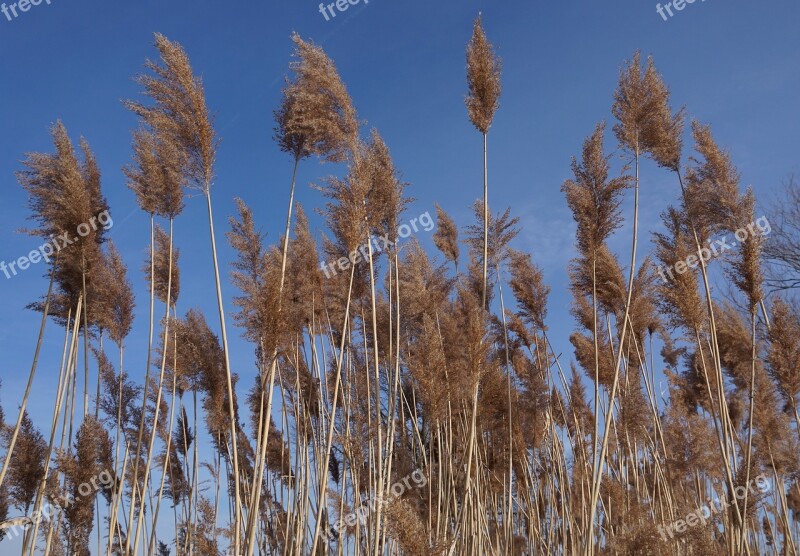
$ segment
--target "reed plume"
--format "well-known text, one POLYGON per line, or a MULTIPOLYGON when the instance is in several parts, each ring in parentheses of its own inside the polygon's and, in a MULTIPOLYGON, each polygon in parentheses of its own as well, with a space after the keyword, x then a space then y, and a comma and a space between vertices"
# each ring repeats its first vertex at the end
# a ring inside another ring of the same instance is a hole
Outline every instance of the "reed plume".
POLYGON ((174 219, 184 209, 183 186, 186 180, 185 167, 185 153, 175 139, 161 130, 140 129, 133 133, 133 164, 122 168, 128 180, 128 186, 136 195, 140 208, 148 214, 174 219))
POLYGON ((625 190, 631 187, 631 177, 625 174, 618 177, 609 179, 610 167, 610 157, 604 154, 603 145, 605 130, 605 123, 599 123, 591 136, 584 141, 580 162, 573 157, 572 165, 573 179, 568 179, 562 186, 569 207, 577 224, 577 245, 583 256, 589 258, 608 238, 616 230, 621 226, 623 219, 620 212, 620 207, 625 190))
MULTIPOLYGON (((16 455, 8 471, 8 481, 5 492, 7 504, 15 507, 24 514, 28 514, 33 504, 38 486, 44 474, 45 458, 47 451, 47 444, 44 438, 34 425, 27 412, 24 412, 16 443, 16 455)), ((12 432, 10 428, 3 427, 2 433, 3 441, 7 448, 10 444, 12 432)))
POLYGON ((460 251, 458 243, 458 230, 452 218, 437 204, 436 206, 437 218, 437 230, 434 234, 434 240, 435 244, 445 257, 446 259, 454 264, 457 272, 459 255, 460 251))
POLYGON ((779 298, 772 303, 772 324, 768 333, 770 344, 767 360, 769 364, 769 371, 787 405, 794 413, 798 426, 800 426, 800 416, 798 412, 800 389, 800 375, 796 363, 800 358, 800 317, 797 312, 784 301, 779 298))
POLYGON ((332 162, 347 160, 356 145, 359 127, 356 113, 349 95, 333 62, 320 47, 302 39, 296 32, 292 37, 295 47, 295 59, 289 67, 295 74, 292 80, 287 79, 280 108, 275 111, 275 139, 282 151, 292 154, 296 160, 315 155, 332 162))
POLYGON ((495 53, 484 32, 480 14, 473 24, 473 34, 467 47, 467 78, 469 93, 466 99, 467 110, 470 120, 483 136, 484 168, 484 186, 483 205, 484 235, 482 297, 482 307, 487 307, 488 300, 487 296, 489 256, 488 252, 489 232, 488 168, 487 159, 487 135, 497 109, 501 90, 500 79, 501 62, 495 53))
POLYGON ((486 135, 492 123, 499 104, 501 89, 500 79, 501 63, 485 33, 480 14, 473 24, 473 33, 467 48, 467 78, 469 93, 466 99, 466 104, 470 120, 477 130, 486 135))

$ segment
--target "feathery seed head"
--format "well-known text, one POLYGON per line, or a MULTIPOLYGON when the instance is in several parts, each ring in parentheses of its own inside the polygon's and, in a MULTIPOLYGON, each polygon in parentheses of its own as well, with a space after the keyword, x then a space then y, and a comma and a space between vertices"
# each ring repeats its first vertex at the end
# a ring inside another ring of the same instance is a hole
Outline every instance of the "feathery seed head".
POLYGON ((123 171, 128 179, 128 187, 135 192, 140 207, 149 214, 155 214, 168 218, 174 218, 183 210, 183 187, 185 183, 185 154, 171 138, 145 129, 141 129, 133 133, 134 164, 124 167, 123 171))
POLYGON ((275 138, 282 151, 291 153, 298 159, 316 155, 328 161, 335 162, 346 160, 357 147, 359 126, 355 110, 350 97, 333 62, 320 47, 304 40, 296 33, 291 37, 296 46, 295 54, 297 61, 292 62, 291 67, 295 74, 294 79, 286 82, 280 107, 275 113, 275 138))
POLYGON ((644 73, 641 67, 641 54, 637 51, 630 62, 621 69, 612 112, 619 122, 614 127, 614 131, 621 145, 637 156, 641 153, 649 154, 659 165, 677 171, 680 165, 682 145, 681 137, 684 115, 683 110, 678 111, 674 116, 669 106, 669 91, 655 68, 652 58, 648 58, 644 73))
POLYGON ((139 75, 137 80, 144 89, 144 94, 155 102, 150 107, 134 101, 126 101, 126 106, 135 113, 171 148, 177 148, 181 153, 181 162, 186 162, 185 175, 193 185, 207 193, 213 179, 213 170, 218 142, 207 106, 201 78, 194 76, 187 54, 179 43, 171 41, 161 34, 155 34, 155 45, 161 57, 161 63, 149 60, 144 65, 151 73, 139 75))
POLYGON ((622 194, 631 184, 630 176, 625 175, 609 180, 609 157, 604 154, 603 147, 605 124, 600 122, 596 127, 592 135, 584 141, 581 162, 573 158, 572 165, 574 179, 567 180, 562 187, 567 199, 568 204, 578 225, 577 231, 578 247, 585 256, 591 258, 592 254, 622 223, 620 208, 622 194))
POLYGON ((452 218, 436 203, 435 207, 437 214, 437 229, 433 237, 436 247, 442 252, 446 259, 457 266, 459 257, 458 233, 458 229, 452 218))
POLYGON ((474 22, 472 37, 467 47, 467 78, 469 90, 466 102, 469 117, 474 126, 483 134, 488 133, 498 106, 501 92, 500 74, 501 68, 501 62, 487 38, 484 31, 480 15, 474 22))

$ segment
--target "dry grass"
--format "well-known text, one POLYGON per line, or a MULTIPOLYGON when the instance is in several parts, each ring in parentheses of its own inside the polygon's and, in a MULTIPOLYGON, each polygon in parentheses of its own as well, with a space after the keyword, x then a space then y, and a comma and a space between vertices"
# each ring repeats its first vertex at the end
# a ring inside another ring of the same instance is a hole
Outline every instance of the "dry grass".
MULTIPOLYGON (((473 206, 475 221, 461 230, 438 204, 437 255, 415 242, 374 253, 370 236, 394 236, 410 200, 383 137, 375 130, 366 133, 336 67, 321 48, 294 35, 295 55, 276 116, 275 142, 294 162, 284 236, 266 245, 253 209, 240 200, 227 237, 237 257, 232 270, 234 322, 254 348, 256 372, 231 373, 211 200, 217 139, 201 85, 182 46, 156 34, 160 62, 148 61, 140 80, 145 100, 125 103, 141 118, 125 175, 151 225, 150 252, 143 269, 149 282, 150 329, 146 374, 128 367, 123 356, 131 329, 134 298, 123 258, 98 230, 52 260, 50 289, 33 305, 44 314, 28 387, 15 425, 0 418, 6 455, 0 479, 0 539, 14 523, 71 493, 77 503, 61 506, 51 519, 25 528, 23 554, 363 554, 664 554, 798 554, 800 535, 800 313, 788 300, 765 300, 761 237, 751 236, 712 273, 705 263, 666 282, 657 280, 656 264, 671 266, 698 253, 708 239, 755 221, 755 197, 740 188, 738 171, 707 125, 691 122, 695 156, 684 155, 684 109, 673 111, 666 85, 650 58, 643 64, 638 53, 622 67, 612 109, 614 134, 627 161, 618 169, 606 151, 605 122, 590 131, 562 189, 577 226, 576 257, 562 277, 546 277, 531 255, 509 247, 525 222, 489 208, 486 139, 500 100, 500 62, 478 19, 467 49, 468 116, 484 139, 484 197, 473 206), (197 309, 179 313, 180 276, 173 229, 183 208, 185 187, 199 188, 206 200, 217 291, 220 337, 197 309), (642 258, 638 213, 641 159, 646 156, 676 177, 674 206, 663 208, 664 231, 653 236, 653 254, 642 258), (51 423, 33 424, 26 411, 48 316, 64 329, 63 346, 51 423), (297 165, 311 156, 347 166, 343 178, 321 177, 322 214, 330 235, 318 246, 303 208, 294 204, 297 165), (573 363, 565 370, 548 333, 548 280, 567 278, 573 297, 573 363), (666 527, 706 504, 710 496, 732 502, 708 523, 666 534, 666 527), (621 260, 608 245, 627 217, 621 208, 627 195, 634 197, 630 260, 621 260), (326 280, 319 267, 320 256, 337 259, 368 245, 366 260, 326 280), (84 366, 84 412, 76 414, 81 359, 94 357, 98 379, 94 415, 89 414, 89 365, 84 366), (770 491, 733 495, 760 475, 770 478, 770 491), (83 493, 101 471, 113 473, 113 485, 83 493), (727 301, 716 293, 724 281, 734 293, 727 301), (106 337, 117 347, 118 363, 112 363, 106 337)), ((34 235, 61 234, 106 210, 96 161, 85 140, 77 150, 60 122, 52 128, 54 153, 29 153, 18 179, 29 194, 34 235)))

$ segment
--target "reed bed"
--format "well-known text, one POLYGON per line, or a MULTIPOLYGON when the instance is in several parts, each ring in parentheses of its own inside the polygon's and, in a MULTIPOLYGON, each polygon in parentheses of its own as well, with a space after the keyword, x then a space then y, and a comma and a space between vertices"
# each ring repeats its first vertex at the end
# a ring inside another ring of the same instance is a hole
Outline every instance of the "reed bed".
MULTIPOLYGON (((483 197, 473 205, 475 222, 462 228, 437 204, 436 253, 396 236, 411 199, 382 137, 361 120, 333 61, 317 45, 294 34, 295 53, 275 116, 275 142, 294 168, 282 237, 268 245, 257 223, 258 209, 238 200, 238 213, 228 220, 226 239, 237 256, 229 277, 238 294, 225 307, 211 192, 232 196, 231 188, 214 174, 218 141, 202 85, 181 45, 156 34, 157 60, 149 60, 137 79, 143 94, 125 104, 139 119, 125 176, 150 224, 149 255, 142 268, 149 285, 148 345, 129 345, 135 301, 126 263, 102 229, 63 249, 50 263, 48 292, 29 306, 42 314, 39 338, 20 412, 2 423, 5 452, 0 479, 0 536, 22 535, 22 555, 155 554, 408 555, 621 554, 640 555, 799 554, 800 529, 800 312, 786 297, 766 294, 762 237, 752 234, 724 258, 706 260, 701 249, 713 238, 738 231, 757 219, 753 191, 742 188, 732 158, 715 140, 710 127, 671 107, 669 91, 652 60, 636 54, 622 66, 611 112, 614 124, 598 123, 578 149, 562 191, 576 223, 576 256, 566 271, 572 294, 572 357, 558 357, 548 332, 548 285, 535 257, 509 246, 524 224, 508 210, 490 211, 488 138, 501 96, 501 62, 478 17, 466 50, 466 113, 483 140, 483 197), (218 315, 204 315, 181 298, 180 251, 173 240, 189 190, 206 201, 218 315), (64 338, 51 422, 35 424, 26 414, 46 326, 51 319, 64 338), (657 233, 639 228, 640 170, 645 159, 657 164, 644 166, 674 178, 674 198, 657 233), (327 202, 318 208, 329 234, 319 243, 295 197, 297 168, 311 158, 336 165, 338 176, 320 176, 316 186, 327 202), (227 325, 232 323, 253 347, 256 367, 236 375, 231 368, 227 325), (619 256, 608 245, 627 217, 631 223, 630 254, 619 256), (670 280, 658 280, 657 267, 672 267, 694 256, 694 266, 670 280), (319 262, 351 259, 346 271, 324 277, 319 262), (146 349, 147 368, 130 368, 124 355, 146 349), (727 504, 697 521, 714 498, 727 504), (389 238, 387 249, 375 250, 372 237, 389 238), (632 215, 621 209, 632 198, 632 215)), ((87 141, 75 145, 61 122, 52 127, 53 152, 28 154, 17 179, 29 194, 33 235, 45 237, 70 232, 107 209, 97 162, 87 141)))

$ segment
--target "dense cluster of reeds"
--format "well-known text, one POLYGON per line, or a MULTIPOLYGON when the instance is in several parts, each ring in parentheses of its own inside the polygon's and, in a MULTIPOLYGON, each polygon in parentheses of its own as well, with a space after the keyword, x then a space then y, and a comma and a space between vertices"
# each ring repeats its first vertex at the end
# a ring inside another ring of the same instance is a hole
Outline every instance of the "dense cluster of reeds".
MULTIPOLYGON (((741 189, 737 170, 706 124, 691 122, 694 156, 684 153, 684 111, 671 109, 668 90, 651 61, 637 55, 622 67, 612 109, 621 165, 606 152, 606 124, 600 122, 585 140, 562 189, 577 225, 576 257, 568 270, 577 328, 570 338, 575 361, 566 370, 548 335, 547 280, 530 255, 509 247, 522 225, 509 211, 490 212, 486 139, 500 99, 500 61, 477 19, 467 50, 468 116, 484 139, 483 200, 474 203, 475 222, 462 231, 439 205, 435 243, 442 257, 395 237, 409 199, 386 144, 376 130, 366 133, 334 64, 321 48, 294 35, 296 53, 276 116, 275 140, 295 165, 310 157, 345 166, 341 177, 322 178, 317 187, 328 201, 320 210, 330 234, 318 245, 290 183, 285 233, 274 245, 265 244, 252 209, 241 200, 226 237, 237 256, 231 279, 238 291, 233 320, 254 348, 256 369, 232 373, 211 200, 217 140, 202 86, 180 45, 156 34, 159 61, 147 61, 142 99, 125 103, 140 119, 125 177, 151 223, 150 253, 143 269, 149 285, 149 346, 127 346, 135 300, 124 261, 102 230, 82 238, 51 261, 48 292, 30 307, 43 314, 28 387, 15 423, 1 421, 6 452, 0 474, 0 536, 22 535, 22 554, 284 554, 631 554, 799 554, 800 543, 800 312, 781 297, 766 298, 762 266, 763 238, 753 234, 725 259, 706 263, 700 250, 711 238, 739 230, 756 219, 753 192, 741 189), (219 318, 216 330, 196 309, 179 310, 180 276, 173 230, 184 205, 184 188, 195 188, 206 200, 219 318), (644 257, 639 220, 640 162, 647 157, 675 177, 675 204, 663 210, 663 231, 653 235, 654 254, 644 257), (51 425, 37 429, 26 410, 48 317, 64 330, 51 425), (634 197, 630 260, 618 258, 608 243, 626 218, 621 209, 626 195, 634 197), (319 261, 337 260, 366 245, 364 261, 326 280, 319 261), (715 497, 728 501, 727 508, 690 528, 680 521, 715 497), (671 266, 697 254, 692 270, 659 282, 655 266, 671 266), (132 369, 123 356, 126 349, 146 350, 147 369, 132 369), (373 236, 389 237, 389 249, 373 252, 373 236), (727 279, 734 293, 723 298, 715 285, 727 279), (757 478, 767 477, 769 490, 746 488, 757 478), (102 473, 114 480, 94 486, 102 473)), ((35 236, 61 235, 107 210, 96 160, 86 140, 76 149, 61 122, 52 127, 54 153, 29 153, 17 178, 29 194, 35 236)))

